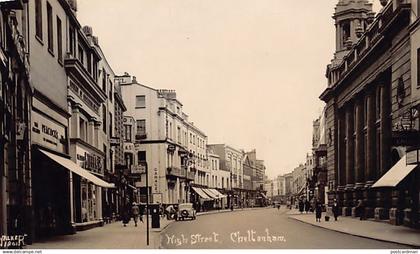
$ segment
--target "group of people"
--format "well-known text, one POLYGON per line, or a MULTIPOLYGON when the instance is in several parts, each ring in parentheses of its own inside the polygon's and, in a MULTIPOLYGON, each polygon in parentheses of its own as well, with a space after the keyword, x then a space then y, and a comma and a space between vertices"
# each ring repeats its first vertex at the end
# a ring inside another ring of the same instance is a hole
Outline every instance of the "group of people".
POLYGON ((133 218, 135 225, 136 228, 139 220, 143 223, 143 218, 145 207, 135 202, 133 202, 131 206, 129 205, 131 204, 127 203, 122 212, 122 223, 125 228, 130 221, 132 217, 133 218))
MULTIPOLYGON (((365 210, 365 206, 363 200, 359 199, 356 208, 356 214, 360 217, 360 221, 366 219, 365 210)), ((324 204, 322 204, 318 199, 315 203, 315 209, 316 221, 321 223, 322 213, 324 209, 324 204)), ((337 199, 334 199, 333 202, 332 207, 332 211, 335 221, 337 221, 340 214, 340 208, 338 204, 337 199)), ((308 211, 308 201, 303 202, 305 201, 300 200, 299 203, 299 210, 302 214, 304 209, 307 213, 308 211)), ((328 217, 330 216, 325 216, 328 217)))
MULTIPOLYGON (((300 199, 298 203, 298 208, 300 213, 307 212, 305 213, 311 212, 315 212, 316 222, 321 222, 322 214, 322 213, 324 209, 324 204, 318 200, 312 199, 311 202, 309 200, 305 199, 300 199)), ((336 209, 337 211, 335 214, 334 211, 334 205, 333 207, 333 211, 335 219, 336 221, 338 216, 338 209, 336 209)), ((336 199, 334 203, 335 205, 336 203, 336 199)))

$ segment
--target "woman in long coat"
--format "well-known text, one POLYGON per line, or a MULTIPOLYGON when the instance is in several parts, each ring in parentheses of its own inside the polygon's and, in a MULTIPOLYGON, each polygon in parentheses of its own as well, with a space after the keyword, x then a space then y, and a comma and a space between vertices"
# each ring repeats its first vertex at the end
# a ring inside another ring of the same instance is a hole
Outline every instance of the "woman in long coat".
POLYGON ((303 213, 304 209, 304 202, 301 200, 300 199, 298 205, 300 213, 303 213))
POLYGON ((322 205, 318 200, 316 203, 316 220, 317 222, 321 222, 322 212, 322 205))

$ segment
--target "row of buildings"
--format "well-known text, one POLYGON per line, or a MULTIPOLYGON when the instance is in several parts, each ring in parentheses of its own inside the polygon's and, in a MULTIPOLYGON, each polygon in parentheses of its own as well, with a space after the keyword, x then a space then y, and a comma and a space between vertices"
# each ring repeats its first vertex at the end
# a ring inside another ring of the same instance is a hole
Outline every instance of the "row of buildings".
POLYGON ((247 152, 225 144, 208 144, 208 136, 190 120, 188 115, 184 111, 182 102, 177 99, 175 90, 157 89, 139 83, 135 77, 127 73, 116 77, 115 81, 122 90, 122 97, 128 110, 124 113, 124 155, 125 163, 133 181, 133 186, 140 192, 137 196, 139 202, 145 202, 148 188, 152 202, 166 205, 192 202, 198 210, 216 208, 224 208, 231 206, 261 205, 263 196, 262 182, 265 171, 264 161, 257 159, 255 150, 247 152), (149 186, 147 188, 145 173, 147 169, 149 186))
POLYGON ((127 74, 117 75, 108 61, 91 27, 81 25, 77 18, 77 0, 15 0, 0 2, 0 168, 0 235, 26 235, 27 243, 54 235, 71 233, 102 225, 106 220, 118 219, 124 207, 135 201, 144 202, 148 193, 150 202, 166 205, 192 201, 198 209, 264 204, 264 192, 262 187, 265 170, 264 162, 256 158, 256 151, 247 152, 222 144, 209 145, 207 135, 190 121, 174 90, 158 90, 138 83, 136 78, 127 74), (145 188, 147 177, 149 189, 145 188))
MULTIPOLYGON (((336 31, 336 50, 333 58, 326 71, 328 85, 319 98, 326 103, 322 114, 314 123, 313 148, 313 167, 306 164, 306 197, 314 196, 324 202, 330 211, 334 198, 338 201, 343 216, 360 216, 356 207, 361 200, 364 204, 366 217, 378 220, 386 220, 395 225, 404 225, 418 228, 420 224, 420 174, 419 170, 420 132, 419 124, 420 84, 420 0, 381 0, 382 9, 375 15, 372 11, 372 3, 366 0, 339 0, 336 6, 334 16, 336 31)), ((296 196, 301 196, 301 191, 291 192, 296 196)))

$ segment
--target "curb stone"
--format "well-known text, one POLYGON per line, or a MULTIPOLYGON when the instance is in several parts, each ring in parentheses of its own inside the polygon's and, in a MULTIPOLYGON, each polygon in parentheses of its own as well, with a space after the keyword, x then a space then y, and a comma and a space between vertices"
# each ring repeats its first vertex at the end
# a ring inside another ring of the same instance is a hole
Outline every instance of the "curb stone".
POLYGON ((380 241, 384 242, 393 243, 410 246, 411 247, 418 249, 420 248, 420 244, 416 245, 405 243, 389 240, 385 239, 375 238, 370 236, 362 235, 350 232, 344 231, 337 229, 328 228, 318 224, 313 224, 309 222, 301 220, 297 218, 292 215, 289 215, 288 218, 310 225, 314 227, 322 228, 324 229, 333 231, 354 236, 368 239, 380 241))

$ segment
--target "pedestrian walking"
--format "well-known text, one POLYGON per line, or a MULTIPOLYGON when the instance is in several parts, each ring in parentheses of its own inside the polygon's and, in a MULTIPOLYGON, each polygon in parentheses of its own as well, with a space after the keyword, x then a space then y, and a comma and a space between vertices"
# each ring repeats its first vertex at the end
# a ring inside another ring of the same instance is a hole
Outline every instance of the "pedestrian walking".
POLYGON ((338 204, 337 199, 334 199, 333 203, 332 210, 335 220, 336 222, 339 215, 339 208, 338 204))
POLYGON ((365 207, 364 203, 360 198, 358 201, 358 204, 356 208, 356 211, 360 217, 360 220, 365 220, 365 207))
POLYGON ((127 227, 125 226, 129 223, 130 217, 130 208, 128 204, 128 203, 124 205, 122 211, 122 222, 124 227, 127 227))
POLYGON ((134 202, 133 201, 131 211, 132 215, 135 225, 135 227, 137 227, 137 223, 140 212, 138 205, 134 202))
POLYGON ((315 207, 316 216, 316 220, 317 222, 321 222, 322 212, 322 205, 320 201, 318 200, 316 203, 316 209, 315 207))
POLYGON ((306 198, 304 204, 305 212, 308 213, 310 209, 310 203, 306 198))
POLYGON ((143 216, 145 212, 145 205, 143 205, 139 204, 139 219, 143 224, 143 216))
POLYGON ((298 205, 298 206, 300 213, 303 213, 304 209, 304 203, 300 198, 298 205))

